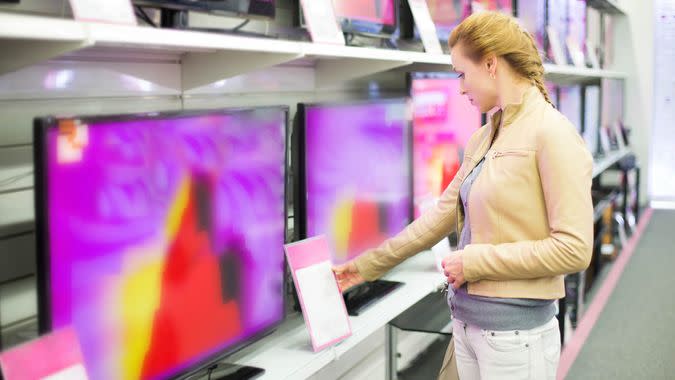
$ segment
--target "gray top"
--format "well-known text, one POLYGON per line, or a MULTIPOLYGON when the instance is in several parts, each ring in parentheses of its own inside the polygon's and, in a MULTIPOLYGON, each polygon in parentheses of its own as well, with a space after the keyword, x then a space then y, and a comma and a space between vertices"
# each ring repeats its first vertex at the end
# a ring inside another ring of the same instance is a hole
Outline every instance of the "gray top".
MULTIPOLYGON (((515 330, 527 330, 543 325, 556 315, 557 309, 554 300, 485 297, 467 294, 467 283, 453 292, 451 287, 449 288, 448 301, 453 317, 471 325, 475 325, 484 330, 502 331, 515 330)), ((471 242, 471 231, 468 204, 471 187, 483 168, 485 160, 483 158, 465 179, 460 188, 459 196, 464 210, 465 220, 458 243, 458 250, 462 249, 471 242)))

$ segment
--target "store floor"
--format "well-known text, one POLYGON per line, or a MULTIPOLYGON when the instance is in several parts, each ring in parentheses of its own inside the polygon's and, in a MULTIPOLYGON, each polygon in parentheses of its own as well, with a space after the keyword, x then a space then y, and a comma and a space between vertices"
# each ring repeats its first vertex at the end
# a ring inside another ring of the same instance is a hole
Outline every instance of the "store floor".
POLYGON ((655 210, 632 256, 600 315, 568 373, 566 379, 675 379, 675 211, 665 210, 655 210))

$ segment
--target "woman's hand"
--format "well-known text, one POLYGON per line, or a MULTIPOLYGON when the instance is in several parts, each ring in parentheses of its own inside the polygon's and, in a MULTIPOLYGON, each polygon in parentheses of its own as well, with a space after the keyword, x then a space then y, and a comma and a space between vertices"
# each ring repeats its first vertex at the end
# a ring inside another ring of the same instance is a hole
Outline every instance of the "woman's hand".
POLYGON ((353 260, 351 260, 343 264, 334 266, 332 267, 333 271, 336 276, 341 293, 354 286, 365 282, 365 279, 361 275, 358 270, 358 269, 353 260))
POLYGON ((459 251, 446 255, 442 261, 444 272, 448 279, 447 281, 449 285, 451 285, 453 289, 458 289, 466 282, 464 277, 463 268, 463 262, 462 258, 461 251, 459 251))

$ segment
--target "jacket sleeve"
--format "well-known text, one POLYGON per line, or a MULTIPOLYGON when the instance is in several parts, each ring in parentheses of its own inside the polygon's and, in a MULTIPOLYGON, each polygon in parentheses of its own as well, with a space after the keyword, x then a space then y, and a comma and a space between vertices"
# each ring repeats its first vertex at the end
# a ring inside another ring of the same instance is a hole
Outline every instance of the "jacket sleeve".
POLYGON ((383 242, 379 247, 365 252, 354 260, 360 274, 368 281, 375 280, 395 266, 412 256, 424 250, 428 250, 443 238, 448 236, 455 227, 457 218, 456 212, 458 191, 466 170, 467 160, 466 158, 457 174, 442 194, 437 204, 424 213, 397 235, 383 242))
POLYGON ((580 136, 566 120, 540 129, 537 138, 537 163, 546 205, 550 235, 543 240, 523 241, 495 245, 489 244, 468 244, 462 252, 464 276, 468 283, 486 279, 497 281, 546 277, 581 271, 588 267, 592 254, 593 224, 593 208, 591 196, 591 189, 593 161, 580 136))

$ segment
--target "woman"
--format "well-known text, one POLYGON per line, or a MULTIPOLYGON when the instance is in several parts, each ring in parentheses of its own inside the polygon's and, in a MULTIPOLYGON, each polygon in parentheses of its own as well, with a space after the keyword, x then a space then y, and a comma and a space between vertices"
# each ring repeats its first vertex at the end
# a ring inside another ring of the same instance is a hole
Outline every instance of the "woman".
MULTIPOLYGON (((459 233, 458 249, 443 259, 443 266, 450 288, 448 302, 453 315, 453 336, 457 368, 461 379, 555 379, 560 353, 560 335, 556 317, 555 300, 564 297, 564 274, 582 271, 590 262, 592 246, 592 203, 591 199, 592 159, 583 141, 571 123, 551 105, 543 80, 544 69, 533 39, 513 18, 499 13, 487 12, 471 15, 452 32, 449 41, 454 69, 460 74, 461 92, 482 112, 491 111, 488 123, 473 134, 466 148, 462 166, 435 206, 396 236, 347 263, 334 268, 341 288, 345 289, 366 280, 374 280, 407 258, 430 247, 454 230, 459 233)), ((446 371, 453 353, 451 344, 446 355, 446 371)), ((451 376, 441 370, 441 377, 451 376)))

